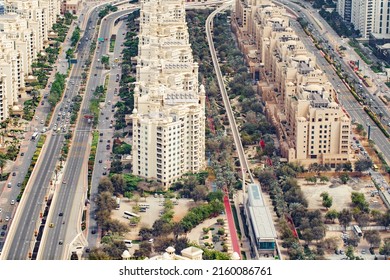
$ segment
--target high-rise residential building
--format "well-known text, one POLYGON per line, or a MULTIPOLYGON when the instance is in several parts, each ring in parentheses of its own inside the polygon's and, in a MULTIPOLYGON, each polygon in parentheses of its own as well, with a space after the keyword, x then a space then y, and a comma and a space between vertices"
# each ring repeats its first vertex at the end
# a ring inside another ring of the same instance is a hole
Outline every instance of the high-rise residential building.
POLYGON ((362 38, 368 38, 369 34, 373 32, 375 16, 375 5, 377 0, 353 0, 352 2, 351 21, 356 29, 360 31, 362 38))
POLYGON ((6 119, 6 116, 8 116, 8 105, 6 95, 6 89, 7 85, 6 76, 2 74, 0 74, 0 121, 2 121, 6 119))
MULTIPOLYGON (((248 14, 252 15, 247 20, 247 26, 252 26, 246 30, 252 30, 250 36, 253 40, 257 50, 259 62, 263 65, 263 82, 259 84, 259 89, 266 104, 266 116, 275 125, 281 144, 280 144, 282 155, 290 162, 297 162, 304 165, 315 163, 328 164, 333 166, 350 160, 350 119, 347 113, 337 102, 337 93, 328 80, 325 74, 317 64, 315 55, 308 52, 303 43, 290 26, 290 22, 283 7, 277 6, 269 1, 263 0, 255 6, 251 6, 251 10, 248 14)), ((248 41, 242 40, 241 44, 248 41)))
POLYGON ((375 3, 375 9, 374 16, 373 29, 372 33, 383 35, 387 35, 390 34, 390 28, 389 30, 390 20, 390 0, 377 0, 375 3))
MULTIPOLYGON (((4 89, 3 103, 8 105, 5 107, 3 107, 3 119, 0 119, 2 122, 8 115, 8 107, 16 104, 20 95, 21 90, 25 87, 23 65, 26 62, 22 59, 25 54, 26 53, 22 53, 23 49, 16 48, 15 41, 9 38, 6 33, 0 34, 0 75, 4 75, 6 83, 4 89)), ((8 14, 3 17, 12 17, 17 15, 8 14)))
POLYGON ((37 58, 37 54, 45 48, 48 42, 48 32, 52 27, 56 20, 60 12, 60 0, 4 0, 5 14, 0 15, 0 75, 2 78, 2 89, 0 97, 1 103, 0 121, 5 120, 8 116, 9 108, 18 103, 19 98, 25 97, 25 78, 31 73, 33 60, 37 58))
POLYGON ((354 25, 355 29, 359 30, 363 38, 369 38, 370 34, 375 34, 376 37, 385 36, 390 34, 389 24, 390 24, 390 0, 340 0, 337 5, 337 11, 346 21, 350 21, 354 25))
POLYGON ((28 21, 29 25, 37 31, 38 39, 37 41, 38 45, 37 47, 39 51, 45 49, 45 45, 48 41, 48 35, 49 27, 48 23, 50 22, 49 17, 49 8, 40 7, 39 0, 5 0, 6 13, 15 13, 19 14, 23 18, 24 18, 28 21))
POLYGON ((352 1, 354 0, 338 0, 337 3, 337 11, 338 13, 345 21, 350 22, 351 22, 352 8, 352 1))
POLYGON ((139 42, 136 72, 136 80, 134 92, 134 108, 132 116, 133 130, 133 147, 132 151, 133 163, 133 174, 146 178, 153 179, 160 183, 164 188, 168 187, 185 173, 192 172, 197 172, 205 166, 205 90, 203 85, 199 86, 198 79, 198 64, 193 59, 185 16, 184 0, 141 0, 139 42))

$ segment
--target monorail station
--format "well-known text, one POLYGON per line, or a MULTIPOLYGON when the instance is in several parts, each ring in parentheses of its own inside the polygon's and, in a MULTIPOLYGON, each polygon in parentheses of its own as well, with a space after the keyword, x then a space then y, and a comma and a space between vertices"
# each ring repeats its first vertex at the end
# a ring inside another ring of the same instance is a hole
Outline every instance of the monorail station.
POLYGON ((277 236, 270 212, 264 202, 261 192, 260 187, 256 184, 248 184, 247 189, 247 198, 244 209, 245 209, 246 223, 249 229, 249 232, 252 251, 252 257, 259 259, 261 257, 265 255, 276 255, 276 240, 277 236))

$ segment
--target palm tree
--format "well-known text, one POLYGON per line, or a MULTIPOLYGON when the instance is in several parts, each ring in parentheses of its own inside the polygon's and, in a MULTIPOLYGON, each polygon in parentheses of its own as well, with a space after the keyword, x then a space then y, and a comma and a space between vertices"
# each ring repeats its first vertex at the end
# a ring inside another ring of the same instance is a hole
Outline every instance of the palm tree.
POLYGON ((3 169, 6 164, 6 159, 5 159, 2 157, 0 157, 0 171, 1 169, 0 173, 2 176, 3 172, 3 169))

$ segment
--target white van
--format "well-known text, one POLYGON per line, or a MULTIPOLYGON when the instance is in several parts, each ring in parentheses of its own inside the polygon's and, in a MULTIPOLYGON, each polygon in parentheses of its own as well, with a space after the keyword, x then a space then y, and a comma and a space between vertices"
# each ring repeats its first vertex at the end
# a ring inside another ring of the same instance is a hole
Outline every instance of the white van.
POLYGON ((124 240, 125 245, 129 248, 133 247, 131 246, 133 245, 131 240, 124 240))

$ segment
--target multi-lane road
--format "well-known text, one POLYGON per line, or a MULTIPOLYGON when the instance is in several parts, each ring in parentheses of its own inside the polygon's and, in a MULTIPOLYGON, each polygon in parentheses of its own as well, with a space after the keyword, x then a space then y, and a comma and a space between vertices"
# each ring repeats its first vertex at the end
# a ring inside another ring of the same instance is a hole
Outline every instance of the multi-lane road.
MULTIPOLYGON (((59 188, 59 193, 63 193, 64 184, 52 183, 54 171, 59 159, 60 151, 63 145, 64 136, 66 129, 55 132, 54 127, 60 128, 66 126, 69 128, 65 117, 66 113, 65 106, 69 105, 68 99, 78 94, 81 79, 82 65, 86 61, 90 46, 90 40, 85 41, 92 36, 92 30, 87 29, 84 33, 78 52, 78 63, 73 66, 65 94, 63 99, 57 106, 54 112, 52 121, 50 128, 42 154, 29 182, 24 195, 21 201, 15 221, 16 222, 10 230, 12 234, 7 241, 8 246, 6 246, 2 257, 8 259, 24 259, 31 257, 36 239, 34 234, 41 226, 45 226, 40 217, 45 208, 45 197, 49 196, 50 191, 55 191, 59 188)), ((97 17, 97 11, 91 15, 96 25, 97 17)), ((54 224, 53 231, 57 231, 61 223, 59 224, 54 224)), ((77 132, 74 137, 74 141, 78 140, 77 132)))
MULTIPOLYGON (((55 167, 58 163, 59 154, 66 130, 59 133, 50 130, 40 159, 33 173, 23 198, 19 206, 18 214, 13 225, 10 230, 11 234, 7 240, 7 244, 2 253, 2 259, 25 259, 30 257, 36 244, 35 235, 41 226, 45 226, 41 219, 41 215, 45 208, 45 198, 51 190, 55 193, 41 244, 45 244, 46 249, 41 249, 39 256, 44 259, 60 259, 68 246, 72 240, 63 240, 68 236, 78 236, 79 217, 84 202, 82 198, 86 192, 86 183, 79 179, 81 170, 87 150, 87 143, 90 136, 90 124, 82 117, 77 124, 72 141, 72 146, 61 181, 51 184, 55 167), (78 201, 77 207, 72 207, 74 201, 78 201), (73 231, 73 235, 66 232, 73 231)), ((94 9, 85 20, 88 21, 77 52, 78 63, 73 67, 64 99, 56 108, 51 127, 59 116, 58 127, 63 127, 67 121, 62 116, 69 104, 69 99, 78 94, 81 78, 82 68, 87 58, 98 18, 98 9, 94 9)), ((82 115, 88 111, 90 94, 90 89, 94 89, 98 85, 102 84, 102 72, 93 63, 91 76, 84 99, 83 106, 80 113, 82 115)), ((88 172, 83 172, 86 178, 88 172)))
MULTIPOLYGON (((44 245, 41 250, 39 255, 39 259, 53 260, 54 259, 67 259, 72 251, 82 250, 87 243, 82 233, 81 226, 82 212, 86 199, 88 179, 87 165, 89 152, 89 145, 88 143, 91 138, 91 124, 86 119, 80 118, 77 124, 72 145, 62 181, 61 187, 64 190, 57 192, 56 202, 52 208, 48 220, 56 225, 52 230, 46 230, 43 240, 44 245)), ((110 42, 109 40, 115 19, 131 12, 127 11, 120 11, 109 15, 103 20, 104 24, 101 24, 100 32, 97 37, 108 39, 99 43, 91 67, 91 74, 86 88, 85 99, 81 110, 82 114, 88 114, 90 101, 93 91, 100 85, 104 85, 105 77, 107 73, 100 67, 101 63, 97 60, 103 55, 107 55, 110 42)), ((93 27, 97 19, 97 11, 94 11, 91 15, 89 22, 93 27)), ((105 118, 99 123, 106 129, 110 128, 105 126, 111 121, 112 117, 105 118)), ((113 68, 109 74, 112 81, 119 72, 117 68, 113 68)), ((112 83, 110 83, 109 90, 109 95, 112 96, 112 83)), ((81 50, 88 45, 84 41, 85 45, 81 45, 81 50)), ((111 57, 111 62, 115 59, 111 57)), ((88 47, 85 51, 89 51, 88 47)))

